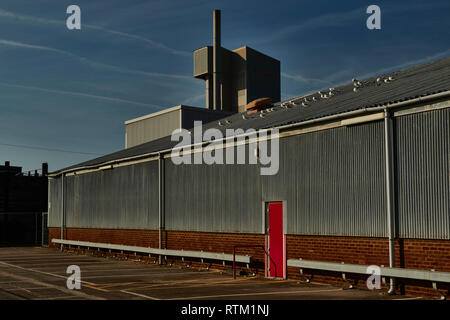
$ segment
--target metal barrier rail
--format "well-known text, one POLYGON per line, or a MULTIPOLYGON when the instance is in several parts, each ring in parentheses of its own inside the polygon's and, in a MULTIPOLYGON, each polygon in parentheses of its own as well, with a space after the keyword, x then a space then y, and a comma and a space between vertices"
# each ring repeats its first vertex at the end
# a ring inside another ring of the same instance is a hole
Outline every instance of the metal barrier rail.
MULTIPOLYGON (((235 260, 236 254, 236 249, 239 248, 255 248, 259 247, 263 249, 266 255, 265 246, 263 245, 234 245, 233 248, 233 279, 236 279, 236 265, 235 267, 236 258, 235 260)), ((249 266, 247 263, 247 268, 248 270, 249 266)))
MULTIPOLYGON (((380 276, 383 277, 409 279, 418 280, 431 281, 433 289, 444 299, 445 297, 437 288, 437 283, 450 283, 450 272, 440 272, 432 270, 419 270, 415 269, 393 268, 380 266, 380 276)), ((296 259, 290 259, 286 262, 288 267, 300 267, 300 272, 303 276, 303 269, 312 269, 328 271, 340 272, 344 281, 348 282, 345 276, 345 273, 365 274, 372 274, 367 271, 368 265, 363 265, 339 263, 296 259)), ((307 279, 308 283, 311 279, 307 279)))
MULTIPOLYGON (((52 242, 65 245, 71 245, 92 248, 115 250, 144 253, 165 256, 175 256, 185 258, 195 258, 225 261, 233 262, 233 255, 231 254, 208 252, 201 251, 181 250, 160 249, 156 248, 133 246, 113 244, 81 241, 70 240, 52 239, 52 242)), ((245 255, 236 255, 236 262, 250 264, 251 256, 245 255)))

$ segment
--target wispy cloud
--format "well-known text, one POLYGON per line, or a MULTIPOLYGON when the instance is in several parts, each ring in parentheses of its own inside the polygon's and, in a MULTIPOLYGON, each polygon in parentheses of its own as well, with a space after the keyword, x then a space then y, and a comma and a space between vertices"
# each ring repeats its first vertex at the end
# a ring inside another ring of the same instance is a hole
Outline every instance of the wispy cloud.
POLYGON ((157 105, 138 102, 119 98, 104 96, 88 94, 80 92, 65 91, 61 90, 51 89, 39 87, 22 85, 3 82, 0 82, 0 85, 5 86, 24 89, 34 90, 38 91, 51 93, 65 95, 78 96, 80 97, 96 99, 111 102, 118 103, 122 103, 134 105, 143 107, 152 108, 164 109, 165 107, 157 105))
MULTIPOLYGON (((187 57, 192 57, 192 52, 183 51, 168 47, 162 43, 158 42, 142 36, 125 32, 114 30, 107 27, 100 26, 87 24, 83 24, 81 28, 86 29, 96 30, 98 31, 141 42, 163 51, 168 52, 175 55, 187 57)), ((25 15, 19 14, 1 9, 0 10, 0 17, 12 19, 23 22, 32 23, 44 24, 49 25, 54 25, 65 26, 65 21, 54 20, 25 15)))
POLYGON ((183 104, 190 105, 194 105, 200 103, 205 102, 206 97, 205 93, 199 95, 193 96, 184 100, 183 103, 183 104))
MULTIPOLYGON (((255 44, 268 43, 280 40, 294 34, 314 30, 320 28, 328 28, 344 27, 359 24, 361 28, 365 28, 365 21, 367 5, 350 11, 327 13, 304 20, 300 23, 293 24, 277 29, 271 33, 266 34, 261 38, 251 40, 255 44)), ((441 4, 426 3, 416 3, 410 6, 406 6, 402 3, 394 3, 384 4, 382 7, 382 12, 385 12, 391 15, 396 14, 405 14, 409 11, 437 10, 445 10, 441 4)))
POLYGON ((295 80, 295 81, 310 85, 316 85, 320 84, 333 85, 333 83, 327 80, 315 78, 308 78, 301 75, 296 75, 285 73, 281 73, 281 76, 287 79, 295 80))
POLYGON ((361 79, 373 77, 378 75, 382 75, 391 72, 396 71, 417 65, 423 64, 444 58, 449 57, 450 55, 450 49, 444 51, 422 58, 408 61, 404 63, 393 66, 380 69, 373 72, 367 73, 359 76, 361 79))
POLYGON ((347 25, 365 13, 365 8, 359 8, 354 10, 343 12, 325 14, 306 20, 299 24, 295 24, 281 28, 280 28, 273 32, 265 35, 264 37, 253 42, 255 43, 267 43, 271 42, 276 41, 289 36, 289 35, 314 29, 321 27, 336 27, 343 26, 347 25))
POLYGON ((0 142, 0 145, 3 146, 18 148, 47 151, 55 152, 70 153, 76 154, 91 155, 100 155, 102 154, 80 151, 68 150, 52 148, 39 146, 32 146, 16 144, 4 143, 0 142))
POLYGON ((46 46, 35 45, 26 43, 2 39, 0 39, 0 45, 29 49, 39 50, 57 53, 77 60, 82 63, 86 64, 94 68, 100 68, 118 72, 123 73, 145 76, 171 79, 186 80, 190 82, 194 81, 193 77, 185 75, 170 74, 151 72, 142 71, 125 68, 120 67, 112 65, 100 63, 72 53, 67 51, 62 50, 46 46))

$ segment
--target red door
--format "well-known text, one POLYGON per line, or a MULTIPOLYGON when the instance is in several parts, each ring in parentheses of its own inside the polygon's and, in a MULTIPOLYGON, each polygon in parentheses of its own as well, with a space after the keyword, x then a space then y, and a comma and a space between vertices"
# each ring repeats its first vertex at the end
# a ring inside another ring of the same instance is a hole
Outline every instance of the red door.
POLYGON ((283 245, 283 206, 281 202, 275 203, 269 203, 269 246, 269 276, 283 278, 283 258, 284 254, 283 245))

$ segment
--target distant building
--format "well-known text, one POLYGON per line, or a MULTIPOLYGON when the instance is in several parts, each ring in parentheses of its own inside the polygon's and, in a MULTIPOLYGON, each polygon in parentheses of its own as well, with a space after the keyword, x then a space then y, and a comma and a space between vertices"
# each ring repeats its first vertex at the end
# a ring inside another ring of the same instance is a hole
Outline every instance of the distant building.
POLYGON ((40 245, 47 236, 46 231, 46 219, 48 191, 47 164, 43 164, 40 173, 36 170, 32 172, 23 173, 21 167, 14 166, 10 166, 10 162, 6 161, 4 165, 0 165, 0 246, 13 245, 40 245), (41 231, 45 229, 44 233, 41 231))

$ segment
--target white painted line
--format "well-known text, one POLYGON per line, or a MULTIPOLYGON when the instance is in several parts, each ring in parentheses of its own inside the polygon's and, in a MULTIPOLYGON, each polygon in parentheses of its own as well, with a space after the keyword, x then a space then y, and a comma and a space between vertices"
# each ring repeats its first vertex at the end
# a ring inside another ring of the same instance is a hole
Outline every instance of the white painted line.
MULTIPOLYGON (((0 261, 0 264, 3 265, 19 269, 33 272, 47 275, 64 279, 67 279, 67 276, 63 276, 47 272, 45 272, 29 268, 26 268, 18 266, 0 261)), ((93 286, 96 284, 81 280, 80 282, 83 283, 93 286)))
POLYGON ((64 293, 66 295, 73 295, 75 296, 93 300, 106 300, 103 298, 87 294, 84 293, 77 290, 71 290, 64 287, 60 287, 55 285, 48 284, 35 279, 10 273, 4 271, 0 271, 0 275, 6 275, 12 278, 19 279, 17 280, 22 280, 25 282, 33 284, 40 286, 46 286, 44 287, 55 289, 59 291, 64 293))
POLYGON ((60 296, 56 297, 45 297, 33 298, 30 300, 60 300, 71 299, 75 299, 79 300, 80 298, 76 296, 60 296))
POLYGON ((422 297, 411 297, 409 298, 401 298, 395 299, 395 298, 391 300, 415 300, 422 299, 422 297))
POLYGON ((316 290, 302 291, 289 291, 267 292, 251 293, 235 294, 227 294, 219 295, 201 296, 187 297, 177 298, 167 299, 170 300, 183 300, 198 299, 202 299, 220 297, 227 297, 248 296, 264 295, 283 294, 295 294, 310 293, 323 292, 342 291, 342 289, 337 289, 316 290))
POLYGON ((152 300, 162 300, 154 297, 153 297, 141 294, 139 294, 137 293, 124 290, 120 290, 120 292, 121 292, 133 295, 147 299, 152 300))
MULTIPOLYGON (((140 278, 152 276, 158 275, 156 276, 163 275, 169 275, 166 273, 139 273, 137 274, 123 274, 125 275, 117 274, 108 275, 90 276, 83 276, 83 279, 88 279, 107 278, 112 278, 127 277, 134 278, 138 277, 140 278)), ((181 273, 170 273, 170 275, 175 274, 186 274, 183 272, 179 272, 181 273)), ((85 274, 88 272, 84 271, 84 275, 85 274)), ((178 280, 173 280, 176 281, 178 280)))

